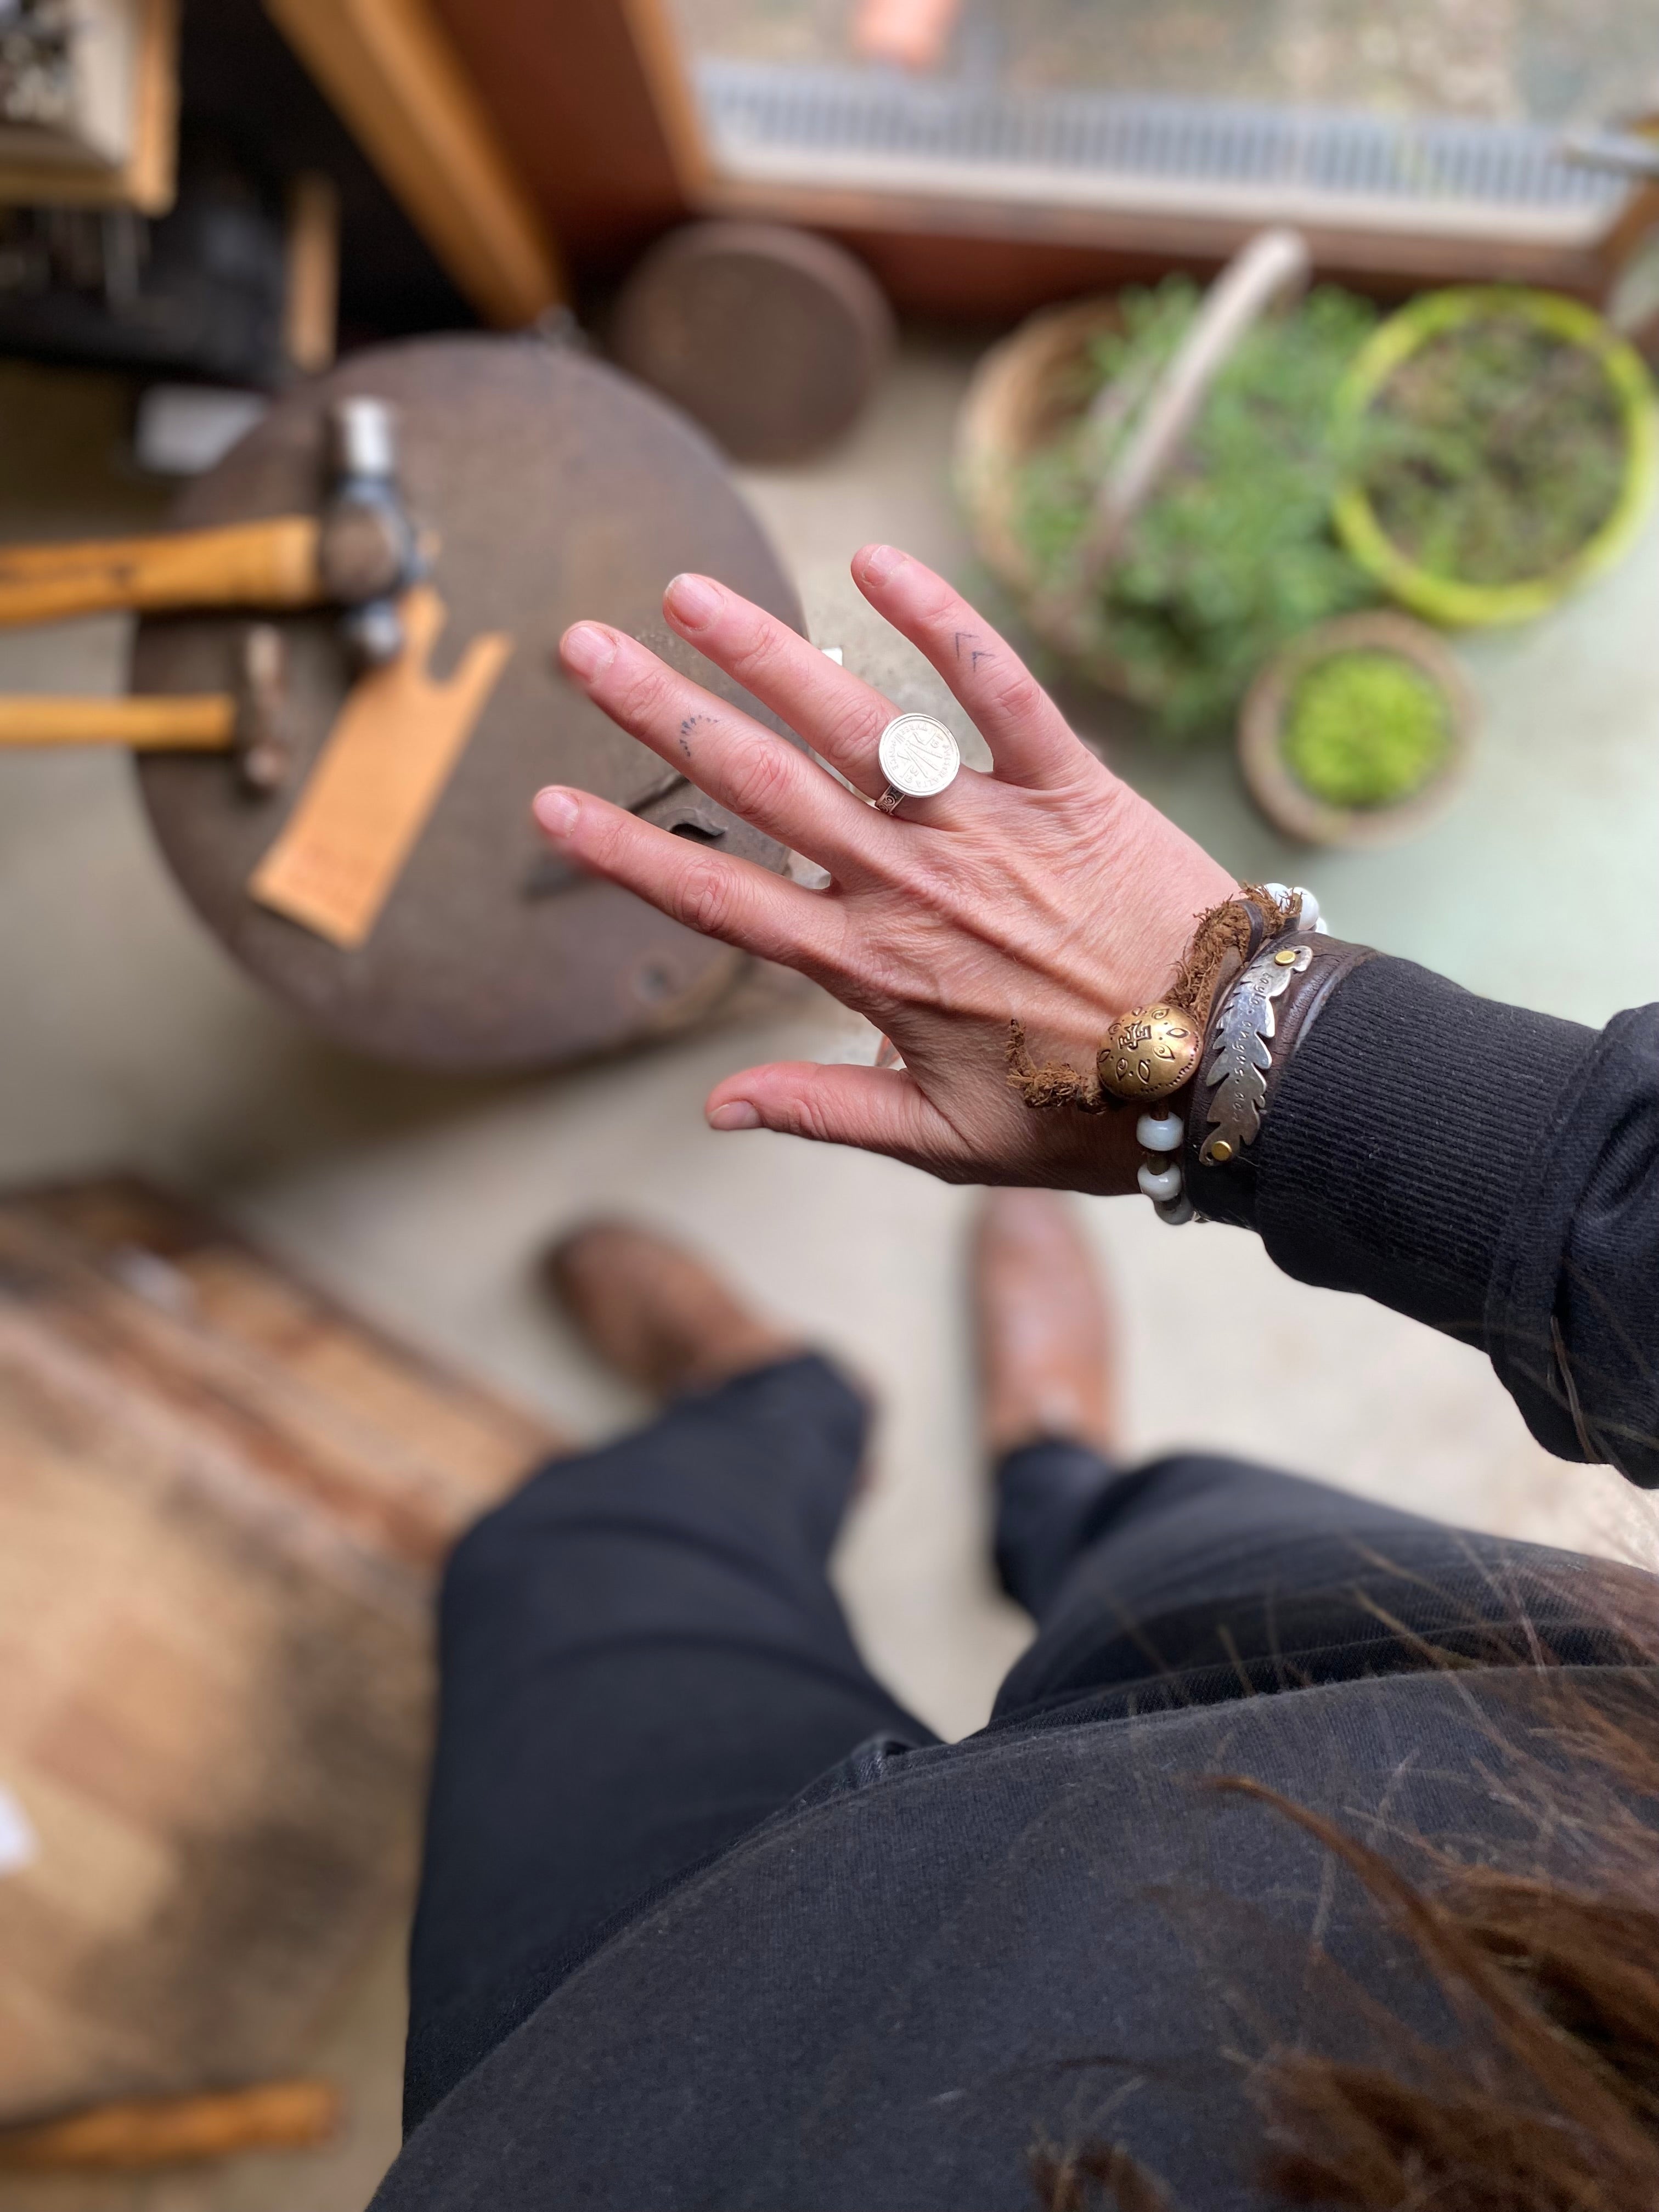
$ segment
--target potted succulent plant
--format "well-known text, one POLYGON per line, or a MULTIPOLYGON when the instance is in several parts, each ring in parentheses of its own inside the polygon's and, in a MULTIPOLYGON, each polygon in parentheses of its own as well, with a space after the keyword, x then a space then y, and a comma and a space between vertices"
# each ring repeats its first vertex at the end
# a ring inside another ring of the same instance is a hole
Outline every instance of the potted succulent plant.
POLYGON ((1455 659, 1434 634, 1408 617, 1382 611, 1344 617, 1317 626, 1273 658, 1252 685, 1239 718, 1240 765, 1251 794, 1269 819, 1292 838, 1315 844, 1359 846, 1383 842, 1420 827, 1449 802, 1468 765, 1478 720, 1476 701, 1455 659))
POLYGON ((1350 553, 1389 595, 1430 620, 1455 627, 1530 620, 1620 554, 1640 522, 1655 489, 1656 448, 1651 379, 1639 356, 1588 307, 1563 296, 1513 287, 1457 289, 1425 295, 1389 319, 1360 350, 1337 397, 1337 434, 1349 453, 1348 478, 1336 502, 1336 525, 1350 553))

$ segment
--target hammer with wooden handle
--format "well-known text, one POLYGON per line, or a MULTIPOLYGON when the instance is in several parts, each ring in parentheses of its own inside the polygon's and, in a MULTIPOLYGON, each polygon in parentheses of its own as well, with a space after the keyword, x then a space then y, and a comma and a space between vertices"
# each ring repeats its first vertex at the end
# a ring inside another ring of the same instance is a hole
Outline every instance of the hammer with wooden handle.
POLYGON ((138 750, 230 751, 235 755, 243 779, 254 792, 268 793, 281 787, 291 766, 291 748, 283 724, 287 662, 282 633, 271 624, 253 624, 243 639, 240 688, 236 693, 77 697, 58 695, 0 695, 0 746, 117 745, 138 750))
POLYGON ((157 611, 241 607, 289 611, 332 604, 343 607, 348 638, 359 659, 373 665, 395 659, 403 643, 396 600, 422 571, 419 542, 398 488, 395 418, 387 402, 357 395, 337 401, 331 411, 331 489, 320 516, 292 515, 216 528, 114 540, 0 547, 0 625, 13 626, 109 611, 157 611))

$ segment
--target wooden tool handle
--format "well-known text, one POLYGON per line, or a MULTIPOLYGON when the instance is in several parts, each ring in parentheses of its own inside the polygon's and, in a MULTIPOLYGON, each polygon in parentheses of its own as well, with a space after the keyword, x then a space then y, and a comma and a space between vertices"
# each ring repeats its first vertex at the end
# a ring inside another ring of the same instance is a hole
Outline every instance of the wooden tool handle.
POLYGON ((234 745, 237 727, 237 702, 228 694, 115 697, 15 695, 0 696, 0 746, 118 745, 141 750, 227 750, 234 745))
POLYGON ((313 605, 324 596, 318 568, 319 523, 311 516, 292 516, 220 528, 118 540, 0 547, 0 625, 15 625, 114 610, 151 611, 197 606, 288 608, 313 605))
POLYGON ((327 2139, 338 2125, 341 2100, 331 2083, 296 2079, 218 2094, 125 2100, 33 2125, 0 2130, 0 2171, 136 2170, 173 2163, 222 2157, 252 2149, 310 2148, 327 2139))

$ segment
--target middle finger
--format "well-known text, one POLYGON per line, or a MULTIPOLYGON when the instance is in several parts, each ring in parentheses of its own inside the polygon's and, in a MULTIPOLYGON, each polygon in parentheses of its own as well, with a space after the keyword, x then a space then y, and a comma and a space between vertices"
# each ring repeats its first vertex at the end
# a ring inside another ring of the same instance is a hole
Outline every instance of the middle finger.
POLYGON ((837 881, 882 878, 890 872, 893 827, 884 816, 861 803, 801 750, 672 670, 640 642, 608 625, 583 621, 565 632, 560 649, 563 668, 611 719, 721 804, 763 832, 827 868, 837 881))
MULTIPOLYGON (((880 692, 850 672, 840 667, 795 630, 708 576, 685 574, 672 580, 664 597, 664 612, 675 630, 803 736, 855 787, 874 799, 887 787, 877 755, 880 735, 896 711, 880 692)), ((907 803, 904 816, 944 827, 958 817, 975 772, 966 770, 948 791, 933 799, 907 803)))

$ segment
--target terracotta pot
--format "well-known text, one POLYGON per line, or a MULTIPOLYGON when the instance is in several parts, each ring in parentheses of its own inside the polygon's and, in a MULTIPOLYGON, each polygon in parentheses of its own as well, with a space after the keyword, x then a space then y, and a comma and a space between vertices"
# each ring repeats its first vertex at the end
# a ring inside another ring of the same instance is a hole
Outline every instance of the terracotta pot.
POLYGON ((1344 617, 1317 625, 1274 657, 1255 679, 1240 712, 1237 740, 1241 769, 1251 796, 1268 820, 1288 836, 1308 844, 1364 848, 1395 841, 1415 832, 1440 813, 1453 798, 1468 768, 1480 717, 1479 703, 1458 663, 1435 632, 1407 617, 1381 611, 1344 617), (1397 804, 1348 809, 1322 799, 1295 778, 1284 760, 1285 721, 1299 681, 1308 670, 1322 660, 1358 650, 1382 651, 1403 659, 1428 678, 1447 703, 1449 738, 1447 757, 1428 782, 1397 804))

